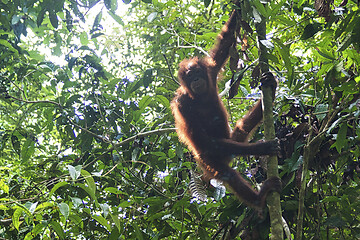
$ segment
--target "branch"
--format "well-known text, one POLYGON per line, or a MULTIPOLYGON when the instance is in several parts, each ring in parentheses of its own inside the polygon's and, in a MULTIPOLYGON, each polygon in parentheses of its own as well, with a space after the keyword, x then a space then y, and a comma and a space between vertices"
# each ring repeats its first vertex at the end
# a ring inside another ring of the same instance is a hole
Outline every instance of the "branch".
POLYGON ((170 64, 166 56, 166 54, 163 54, 164 57, 169 71, 171 76, 171 78, 176 84, 180 85, 180 84, 174 76, 171 69, 170 64))
MULTIPOLYGON (((146 132, 142 132, 134 136, 128 138, 118 143, 114 143, 112 149, 111 147, 111 151, 118 147, 119 147, 132 141, 138 138, 140 138, 148 136, 154 134, 160 134, 165 133, 172 132, 176 131, 176 128, 167 128, 163 129, 157 129, 150 131, 146 132)), ((59 108, 63 108, 63 106, 59 103, 52 101, 47 100, 37 101, 29 101, 18 98, 8 95, 7 97, 29 104, 47 103, 50 104, 58 106, 59 108)), ((71 119, 67 118, 68 121, 74 126, 84 131, 105 142, 110 142, 97 134, 92 132, 89 130, 78 125, 71 120, 71 119)))
POLYGON ((63 108, 63 106, 59 103, 53 101, 47 100, 34 101, 30 101, 19 98, 9 95, 6 96, 6 97, 17 100, 18 101, 23 102, 29 104, 47 103, 50 104, 55 105, 61 108, 63 108))
MULTIPOLYGON (((276 240, 283 240, 283 224, 281 212, 280 198, 280 194, 276 192, 271 192, 267 198, 267 202, 269 210, 270 219, 271 227, 271 239, 276 240)), ((263 86, 262 89, 263 99, 262 97, 263 110, 264 128, 264 132, 265 140, 273 140, 275 137, 275 130, 273 116, 273 96, 271 86, 263 86)), ((259 53, 259 64, 261 73, 269 72, 269 68, 267 56, 267 48, 260 41, 266 39, 266 21, 263 17, 261 22, 256 24, 256 30, 258 35, 259 53)), ((277 156, 270 156, 268 159, 267 176, 268 178, 273 177, 279 177, 278 170, 278 161, 277 156)))
POLYGON ((155 134, 160 134, 165 133, 172 132, 176 131, 176 128, 166 128, 164 129, 156 129, 151 131, 145 132, 143 132, 128 138, 118 143, 116 143, 113 145, 113 149, 119 147, 128 143, 135 140, 135 139, 144 137, 155 134))
POLYGON ((182 48, 186 49, 189 48, 193 48, 203 53, 205 56, 210 57, 210 54, 207 52, 202 48, 194 45, 186 46, 182 45, 178 45, 178 48, 182 48))
POLYGON ((303 162, 301 179, 301 183, 299 195, 299 204, 297 220, 297 224, 296 237, 295 239, 300 240, 302 239, 303 233, 303 222, 305 207, 304 203, 305 199, 306 191, 306 186, 307 182, 306 179, 308 171, 308 166, 309 162, 315 155, 318 151, 321 144, 325 136, 325 131, 321 132, 321 133, 314 137, 313 134, 314 132, 312 128, 310 128, 309 133, 307 139, 307 143, 304 147, 303 162))
MULTIPOLYGON (((143 132, 128 138, 118 143, 111 143, 112 145, 112 147, 108 149, 100 155, 103 156, 113 151, 117 148, 130 142, 136 140, 134 139, 145 137, 154 134, 159 134, 171 132, 175 132, 176 130, 176 128, 168 128, 164 129, 158 129, 146 132, 143 132)), ((95 158, 95 159, 87 164, 87 165, 91 165, 92 164, 98 160, 98 158, 95 158)))

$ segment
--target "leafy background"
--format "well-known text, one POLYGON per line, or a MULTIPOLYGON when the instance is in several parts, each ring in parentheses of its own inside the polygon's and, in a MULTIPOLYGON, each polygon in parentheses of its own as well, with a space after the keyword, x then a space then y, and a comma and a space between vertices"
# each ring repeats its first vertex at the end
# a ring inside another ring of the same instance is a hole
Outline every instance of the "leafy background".
MULTIPOLYGON (((195 165, 186 148, 179 143, 175 133, 169 104, 177 87, 176 68, 182 59, 206 54, 234 6, 228 1, 187 1, 45 0, 0 0, 0 19, 0 239, 233 239, 267 239, 269 235, 269 216, 260 217, 217 184, 203 186, 195 165)), ((281 139, 280 172, 284 185, 281 195, 283 216, 289 228, 289 236, 296 234, 301 173, 307 175, 303 232, 304 239, 360 239, 359 163, 359 115, 360 13, 358 1, 329 1, 330 12, 322 12, 314 7, 314 1, 270 1, 263 5, 260 1, 242 0, 241 7, 243 21, 238 51, 240 55, 239 70, 244 70, 239 89, 233 99, 223 98, 232 124, 259 98, 255 80, 258 54, 255 25, 263 15, 268 23, 268 40, 264 42, 267 48, 270 67, 280 81, 274 109, 277 138, 281 139), (306 149, 311 150, 308 167, 303 162, 306 149)), ((233 165, 255 184, 264 180, 264 165, 261 158, 237 158, 233 165)), ((227 66, 218 85, 221 92, 232 74, 227 66)), ((262 135, 260 130, 253 136, 259 140, 262 135)))

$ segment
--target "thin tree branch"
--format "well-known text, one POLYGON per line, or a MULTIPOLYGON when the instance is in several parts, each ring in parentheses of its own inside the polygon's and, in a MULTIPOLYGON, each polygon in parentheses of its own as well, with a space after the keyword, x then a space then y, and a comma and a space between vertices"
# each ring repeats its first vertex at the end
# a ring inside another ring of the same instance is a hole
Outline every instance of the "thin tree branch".
POLYGON ((170 66, 171 66, 166 56, 166 54, 163 54, 164 57, 169 71, 171 76, 171 78, 176 84, 180 85, 180 84, 174 76, 173 74, 170 66))
MULTIPOLYGON (((271 240, 283 240, 283 224, 281 210, 280 198, 280 194, 276 192, 273 192, 268 195, 267 202, 269 210, 271 229, 271 240)), ((273 140, 275 137, 275 130, 273 116, 273 96, 271 86, 263 86, 262 89, 263 96, 262 100, 263 108, 264 130, 264 135, 266 140, 273 140)), ((262 40, 266 40, 266 19, 262 17, 262 21, 255 25, 258 37, 259 53, 259 64, 261 73, 269 72, 269 68, 267 56, 267 49, 261 42, 262 40)), ((279 177, 278 170, 278 161, 277 156, 268 156, 268 162, 267 177, 279 177)))

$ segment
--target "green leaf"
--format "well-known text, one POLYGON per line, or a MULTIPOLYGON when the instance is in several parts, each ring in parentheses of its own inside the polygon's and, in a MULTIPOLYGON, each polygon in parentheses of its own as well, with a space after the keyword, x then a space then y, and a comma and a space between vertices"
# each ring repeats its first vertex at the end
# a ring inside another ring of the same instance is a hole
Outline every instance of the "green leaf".
POLYGON ((79 183, 75 184, 75 186, 77 186, 83 189, 91 198, 93 200, 97 203, 97 198, 92 189, 88 187, 83 184, 79 183))
POLYGON ((133 81, 135 82, 130 82, 127 88, 126 89, 125 97, 128 97, 138 89, 142 86, 142 81, 138 80, 133 81))
POLYGON ((110 10, 111 10, 111 2, 113 1, 109 0, 104 0, 104 4, 107 9, 110 10))
POLYGON ((45 226, 41 223, 40 223, 36 225, 35 226, 31 231, 32 232, 28 232, 25 237, 24 240, 29 240, 33 239, 43 230, 45 226))
POLYGON ((347 49, 347 47, 351 45, 353 41, 352 42, 353 38, 350 36, 352 35, 350 35, 346 36, 343 40, 344 41, 341 41, 338 47, 337 51, 340 52, 345 51, 343 50, 347 49))
POLYGON ((14 212, 12 216, 12 222, 16 230, 17 229, 19 231, 20 222, 19 220, 22 215, 23 211, 23 209, 21 208, 17 208, 14 212))
POLYGON ((219 184, 218 183, 216 187, 215 185, 214 198, 218 201, 219 201, 224 197, 226 193, 226 189, 223 185, 219 184))
POLYGON ((72 214, 72 215, 69 216, 69 220, 75 224, 76 225, 77 225, 82 228, 83 226, 83 222, 81 217, 77 215, 72 214))
POLYGON ((50 197, 55 191, 61 187, 68 185, 68 183, 66 182, 60 182, 55 185, 54 186, 51 190, 49 194, 50 197))
POLYGON ((342 123, 340 126, 336 139, 336 142, 334 144, 338 152, 341 153, 341 150, 346 146, 347 142, 346 136, 347 134, 347 123, 342 123))
POLYGON ((156 100, 162 104, 165 108, 170 108, 170 104, 169 100, 165 97, 161 95, 157 95, 156 98, 156 100))
POLYGON ((13 15, 11 20, 11 24, 14 25, 15 25, 20 21, 21 17, 22 16, 14 15, 13 15))
POLYGON ((94 180, 90 173, 83 169, 81 170, 81 174, 84 178, 89 188, 95 196, 96 189, 96 185, 94 180))
POLYGON ((89 42, 89 40, 86 32, 82 32, 80 35, 80 40, 81 44, 86 46, 89 42))
MULTIPOLYGON (((5 183, 3 179, 0 179, 0 190, 4 192, 5 193, 9 193, 9 186, 5 183)), ((1 168, 0 170, 2 170, 1 168)))
POLYGON ((138 159, 138 154, 140 150, 139 148, 134 148, 132 152, 131 159, 133 161, 137 161, 138 159))
POLYGON ((148 15, 147 20, 149 23, 153 21, 156 17, 158 13, 156 12, 152 12, 152 13, 148 15))
POLYGON ((38 202, 36 202, 30 205, 32 206, 29 207, 29 211, 31 212, 32 215, 34 213, 36 208, 38 204, 38 202))
POLYGON ((355 82, 358 83, 360 82, 360 76, 356 76, 358 77, 354 77, 356 78, 353 80, 357 81, 355 82))
POLYGON ((286 45, 279 39, 274 38, 273 40, 276 44, 277 48, 276 49, 279 53, 281 56, 282 61, 284 65, 287 70, 289 82, 289 84, 287 85, 291 86, 292 84, 293 76, 293 72, 294 68, 292 64, 290 56, 291 56, 290 51, 290 45, 286 45))
MULTIPOLYGON (((265 18, 267 18, 268 15, 263 3, 259 0, 254 0, 250 2, 256 7, 256 12, 257 12, 256 15, 258 15, 259 16, 257 16, 255 17, 255 15, 253 16, 256 18, 258 18, 254 20, 256 21, 254 22, 259 23, 261 22, 261 18, 259 14, 259 13, 265 18)), ((255 11, 254 12, 253 10, 253 15, 255 12, 255 11)), ((254 11, 255 9, 255 7, 254 9, 253 7, 254 11)))
POLYGON ((45 8, 42 8, 37 16, 37 26, 40 27, 44 19, 46 10, 45 8))
POLYGON ((333 196, 327 196, 322 200, 320 201, 323 203, 328 203, 335 202, 339 202, 341 201, 339 197, 333 196))
POLYGON ((30 138, 28 138, 23 145, 21 151, 21 158, 22 162, 27 162, 34 153, 35 151, 35 142, 30 138))
POLYGON ((17 136, 13 135, 12 134, 11 139, 12 145, 16 153, 20 156, 21 150, 20 151, 21 145, 20 147, 20 142, 17 136))
POLYGON ((151 152, 152 155, 160 157, 166 157, 166 154, 163 152, 151 152))
POLYGON ((210 5, 211 1, 212 0, 203 0, 205 7, 206 8, 210 5))
POLYGON ((123 194, 123 192, 122 191, 117 189, 118 188, 112 187, 108 187, 104 189, 104 191, 115 194, 123 194))
POLYGON ((78 165, 74 167, 70 165, 67 166, 69 171, 70 176, 74 181, 80 176, 81 172, 82 165, 78 165))
POLYGON ((94 20, 94 22, 92 27, 93 29, 97 29, 100 24, 100 22, 102 18, 102 12, 100 11, 96 16, 94 20))
POLYGON ((65 9, 66 15, 65 20, 66 18, 66 28, 67 28, 69 32, 71 32, 73 28, 73 18, 70 12, 68 11, 70 10, 65 9))
POLYGON ((15 209, 19 207, 30 217, 32 217, 33 216, 31 212, 29 211, 27 207, 21 204, 16 202, 15 204, 17 205, 13 208, 15 209))
POLYGON ((325 226, 329 226, 339 228, 345 227, 347 224, 347 222, 343 220, 341 216, 329 216, 331 217, 327 218, 325 222, 323 223, 325 226))
POLYGON ((58 28, 58 20, 57 15, 55 11, 49 11, 49 15, 50 21, 52 26, 56 29, 58 28))
POLYGON ((153 69, 151 68, 152 69, 148 69, 146 70, 142 79, 143 81, 144 87, 148 87, 149 86, 153 79, 153 69))
POLYGON ((38 205, 37 206, 35 210, 36 212, 40 212, 45 209, 50 208, 51 208, 55 205, 54 204, 53 202, 45 202, 43 203, 42 203, 38 205))
POLYGON ((350 23, 353 23, 353 18, 356 13, 354 10, 353 12, 351 12, 341 21, 339 25, 336 29, 334 35, 335 39, 339 38, 342 34, 342 33, 346 33, 345 34, 349 32, 349 29, 352 27, 349 27, 349 23, 351 25, 350 23))
POLYGON ((104 0, 104 3, 106 7, 109 11, 115 12, 116 11, 118 7, 117 0, 104 0))
POLYGON ((118 214, 112 214, 110 213, 111 218, 113 221, 119 232, 120 232, 121 228, 120 220, 118 214))
POLYGON ((70 210, 69 205, 63 202, 62 201, 59 205, 58 203, 59 210, 61 213, 65 218, 66 219, 68 219, 70 210))
POLYGON ((111 231, 111 227, 107 222, 107 221, 104 217, 96 215, 92 215, 92 218, 102 225, 103 226, 109 231, 111 231))
POLYGON ((99 204, 99 205, 103 212, 104 217, 106 218, 108 215, 110 211, 110 206, 106 203, 102 203, 104 204, 99 204))
POLYGON ((257 9, 253 7, 252 10, 253 10, 252 13, 254 18, 254 22, 257 23, 261 23, 262 19, 260 14, 257 9))
POLYGON ((142 233, 139 227, 135 221, 134 221, 132 225, 135 231, 136 237, 136 239, 141 240, 145 239, 144 238, 142 233))
POLYGON ((304 29, 302 36, 300 38, 301 40, 305 40, 310 38, 312 37, 318 32, 322 29, 322 24, 318 23, 314 23, 312 24, 308 24, 304 29))
POLYGON ((332 56, 329 55, 331 54, 324 52, 326 51, 322 51, 320 48, 316 47, 315 48, 319 54, 320 55, 325 58, 332 60, 337 60, 332 56))
POLYGON ((317 105, 316 105, 314 113, 318 120, 321 121, 326 117, 327 112, 328 108, 328 104, 319 104, 317 105))
POLYGON ((65 236, 65 232, 61 225, 56 221, 52 220, 50 223, 50 225, 52 228, 56 233, 60 239, 65 239, 66 235, 65 236))
POLYGON ((102 33, 95 33, 97 34, 92 34, 91 37, 91 39, 93 39, 106 34, 102 33))
POLYGON ((144 95, 146 96, 143 96, 139 103, 139 108, 140 110, 144 110, 152 101, 152 97, 148 95, 144 95))
POLYGON ((120 18, 122 17, 120 17, 114 13, 110 11, 107 13, 118 23, 122 26, 124 26, 125 25, 122 19, 120 18))
POLYGON ((18 53, 18 49, 17 51, 7 40, 1 39, 0 40, 0 45, 2 45, 8 48, 8 50, 9 50, 16 54, 17 57, 18 53))

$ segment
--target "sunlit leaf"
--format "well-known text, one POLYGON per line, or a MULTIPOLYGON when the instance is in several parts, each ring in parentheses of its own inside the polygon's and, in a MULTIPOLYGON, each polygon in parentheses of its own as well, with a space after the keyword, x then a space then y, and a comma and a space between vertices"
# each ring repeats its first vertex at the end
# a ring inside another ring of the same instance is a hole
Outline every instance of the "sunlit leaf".
POLYGON ((263 40, 259 41, 267 48, 270 49, 274 48, 274 46, 270 40, 263 40))
POLYGON ((11 51, 14 53, 18 54, 18 50, 15 49, 8 41, 1 39, 0 40, 0 45, 2 45, 6 47, 11 51))
POLYGON ((22 215, 23 211, 21 208, 17 208, 14 212, 12 216, 12 222, 16 230, 17 229, 19 232, 20 221, 21 220, 19 220, 22 215))
POLYGON ((59 210, 61 213, 65 218, 66 220, 69 216, 69 214, 70 210, 69 205, 63 202, 62 201, 59 205, 58 203, 59 210))
POLYGON ((81 169, 81 174, 84 178, 89 188, 93 193, 94 195, 96 190, 96 185, 94 180, 90 173, 83 169, 81 169))
POLYGON ((36 202, 32 204, 31 205, 29 209, 29 211, 33 214, 34 213, 36 208, 37 208, 38 202, 36 202))
POLYGON ((71 180, 75 180, 80 176, 81 172, 81 167, 83 166, 79 165, 74 167, 75 166, 68 165, 67 167, 71 178, 73 179, 71 180))
POLYGON ((35 225, 31 231, 32 232, 27 233, 24 239, 25 240, 30 240, 34 238, 41 232, 42 232, 45 226, 41 223, 40 223, 36 225, 35 225))
POLYGON ((111 12, 108 12, 111 17, 119 24, 122 26, 124 26, 124 23, 122 19, 120 18, 122 17, 120 17, 114 13, 110 11, 111 12))
POLYGON ((157 12, 152 12, 154 13, 149 14, 147 18, 148 23, 149 22, 152 22, 157 16, 157 12))
POLYGON ((16 24, 20 21, 21 17, 22 16, 14 15, 13 16, 11 22, 11 24, 15 25, 16 24))
POLYGON ((9 186, 5 183, 3 179, 0 179, 0 190, 6 193, 9 193, 9 186))

